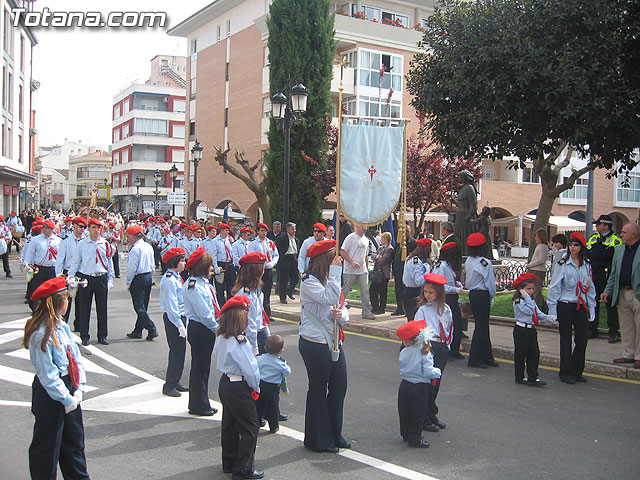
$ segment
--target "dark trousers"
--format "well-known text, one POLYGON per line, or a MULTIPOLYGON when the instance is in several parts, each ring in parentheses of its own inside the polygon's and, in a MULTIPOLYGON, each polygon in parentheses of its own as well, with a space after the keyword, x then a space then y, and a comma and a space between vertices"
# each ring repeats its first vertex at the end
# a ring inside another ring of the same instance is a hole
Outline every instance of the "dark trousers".
POLYGON ((117 247, 114 254, 112 257, 114 271, 114 275, 116 278, 120 277, 120 271, 119 252, 117 247))
MULTIPOLYGON (((186 339, 179 336, 178 329, 168 318, 167 314, 164 312, 163 317, 167 341, 169 348, 168 363, 163 391, 165 392, 170 391, 176 387, 180 382, 183 373, 186 347, 186 339)), ((184 325, 184 318, 182 320, 184 325)))
MULTIPOLYGON (((68 324, 72 307, 73 304, 74 315, 74 319, 73 326, 72 330, 79 331, 79 319, 81 316, 79 307, 79 303, 73 299, 73 298, 69 297, 68 302, 68 307, 66 312, 63 317, 65 322, 68 324)), ((80 289, 84 287, 79 287, 80 289)))
POLYGON ((267 335, 268 329, 266 328, 257 331, 257 344, 258 350, 260 355, 268 353, 266 351, 266 341, 268 337, 268 333, 267 335))
MULTIPOLYGON (((84 446, 84 432, 81 406, 66 415, 62 402, 52 400, 36 376, 32 385, 32 406, 31 410, 35 418, 32 441, 29 448, 29 463, 31 478, 37 480, 48 480, 56 478, 58 463, 65 479, 90 479, 87 470, 84 446)), ((74 390, 71 384, 69 375, 61 377, 70 392, 74 390)))
POLYGON ((569 303, 559 302, 557 305, 557 314, 559 326, 560 342, 560 370, 559 375, 561 379, 572 378, 582 375, 585 363, 585 356, 589 333, 588 326, 588 312, 582 307, 578 310, 576 310, 577 303, 569 303), (574 341, 575 345, 573 351, 571 346, 572 336, 572 328, 574 331, 574 341))
POLYGON ((450 353, 459 353, 460 344, 462 337, 463 320, 461 314, 459 303, 458 304, 459 295, 455 293, 453 294, 445 294, 445 301, 452 311, 453 325, 453 338, 450 347, 450 353))
POLYGON ((304 361, 308 377, 308 390, 306 399, 305 420, 305 433, 304 446, 314 451, 323 451, 344 441, 342 434, 344 400, 347 388, 347 380, 346 361, 342 347, 340 347, 340 356, 338 362, 332 362, 330 351, 327 344, 312 342, 300 337, 299 342, 299 351, 304 361))
POLYGON ((161 255, 161 251, 157 243, 151 243, 152 246, 154 251, 154 257, 155 267, 157 268, 161 266, 162 262, 161 255))
POLYGON ((403 292, 405 287, 402 281, 402 276, 403 272, 401 270, 398 274, 394 273, 395 295, 396 299, 397 311, 400 314, 404 314, 403 292))
POLYGON ((21 250, 20 239, 16 239, 12 238, 12 239, 7 241, 7 245, 8 253, 11 253, 11 246, 15 244, 16 249, 16 253, 18 253, 19 254, 21 250))
POLYGON ((387 286, 390 279, 385 279, 384 282, 378 283, 372 282, 369 289, 370 299, 371 305, 373 311, 383 311, 386 309, 387 301, 387 286))
POLYGON ((537 332, 535 328, 528 328, 515 325, 513 330, 514 348, 514 357, 515 379, 520 380, 524 379, 525 365, 526 360, 527 380, 533 383, 538 377, 538 369, 540 353, 537 338, 537 332))
POLYGON ((31 296, 36 289, 46 281, 55 277, 55 267, 51 266, 40 266, 38 272, 34 275, 32 279, 27 285, 27 297, 29 301, 29 306, 33 313, 36 308, 40 300, 32 301, 31 296))
MULTIPOLYGON (((607 323, 609 335, 615 334, 620 335, 620 329, 617 308, 611 305, 610 299, 605 305, 607 313, 607 323)), ((600 295, 604 292, 608 278, 607 272, 603 269, 595 268, 592 271, 593 280, 596 291, 596 299, 599 303, 600 295)), ((598 303, 595 310, 595 322, 589 322, 589 329, 590 333, 597 333, 599 323, 600 309, 600 304, 598 303)))
POLYGON ((224 373, 220 379, 218 391, 223 408, 221 431, 222 461, 224 470, 231 470, 235 476, 243 476, 253 472, 256 446, 259 428, 259 422, 255 404, 251 394, 251 389, 245 381, 231 382, 224 373))
POLYGON ((418 309, 417 297, 420 293, 420 287, 407 287, 405 286, 403 290, 403 298, 404 310, 408 321, 414 320, 415 315, 418 309))
POLYGON ((297 261, 295 255, 289 254, 291 255, 282 255, 278 263, 279 267, 278 272, 278 287, 280 300, 286 300, 286 295, 293 295, 299 279, 299 273, 297 269, 297 261))
POLYGON ((81 338, 88 340, 90 337, 89 325, 93 298, 95 294, 98 328, 97 333, 98 339, 106 338, 108 334, 107 317, 107 301, 108 297, 107 280, 107 274, 96 277, 86 275, 78 271, 77 276, 81 278, 86 278, 88 282, 87 287, 78 289, 76 300, 78 304, 79 318, 78 325, 81 338))
POLYGON ((271 315, 270 298, 273 285, 273 273, 272 269, 265 269, 262 278, 263 305, 265 311, 271 320, 271 315))
MULTIPOLYGON (((431 418, 438 414, 439 410, 436 404, 436 401, 442 377, 431 381, 428 385, 428 389, 429 393, 427 407, 427 416, 425 420, 425 424, 432 423, 433 419, 431 418)), ((443 375, 447 361, 449 350, 444 342, 431 342, 432 352, 434 359, 434 367, 439 368, 443 375)))
POLYGON ((468 360, 468 365, 473 367, 483 364, 489 364, 495 362, 492 352, 492 347, 490 339, 489 321, 490 311, 490 302, 491 300, 489 292, 485 290, 471 290, 469 296, 475 324, 468 360))
POLYGON ((426 383, 417 383, 415 384, 403 379, 401 382, 398 393, 398 408, 400 424, 400 432, 402 437, 407 440, 409 444, 418 444, 422 438, 422 429, 425 419, 427 410, 426 406, 428 401, 429 393, 429 385, 426 383))
POLYGON ((279 407, 279 401, 280 385, 266 382, 261 380, 260 383, 260 396, 256 403, 257 414, 258 418, 263 418, 268 421, 270 430, 274 430, 279 428, 279 416, 280 412, 279 407))
POLYGON ((231 292, 236 280, 236 270, 232 262, 218 262, 218 266, 225 271, 223 283, 219 283, 215 280, 216 297, 221 308, 227 300, 233 296, 231 292))
POLYGON ((199 322, 190 320, 187 329, 188 333, 187 338, 191 348, 191 367, 189 381, 189 400, 188 405, 189 411, 199 413, 211 409, 209 398, 208 385, 211 366, 211 358, 216 339, 215 333, 199 322))
POLYGON ((8 275, 11 274, 11 270, 9 260, 9 252, 8 249, 6 253, 2 255, 1 254, 0 258, 2 258, 4 272, 8 275))
POLYGON ((156 332, 157 329, 154 323, 150 318, 147 311, 149 303, 153 279, 152 280, 153 272, 139 274, 135 276, 130 285, 129 291, 131 296, 133 306, 137 316, 135 326, 133 332, 141 334, 145 328, 150 333, 156 332))

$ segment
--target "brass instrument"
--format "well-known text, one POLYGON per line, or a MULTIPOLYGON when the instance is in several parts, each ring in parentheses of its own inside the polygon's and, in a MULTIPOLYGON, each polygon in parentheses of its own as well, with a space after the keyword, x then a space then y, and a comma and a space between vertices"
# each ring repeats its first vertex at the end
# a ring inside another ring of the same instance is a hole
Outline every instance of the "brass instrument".
POLYGON ((69 289, 69 294, 71 298, 75 298, 77 294, 79 287, 85 287, 89 284, 87 279, 80 279, 75 276, 68 276, 67 279, 67 285, 69 289))
POLYGON ((33 276, 39 272, 39 268, 36 264, 36 266, 32 265, 26 265, 24 269, 24 272, 27 282, 30 282, 33 278, 33 276))

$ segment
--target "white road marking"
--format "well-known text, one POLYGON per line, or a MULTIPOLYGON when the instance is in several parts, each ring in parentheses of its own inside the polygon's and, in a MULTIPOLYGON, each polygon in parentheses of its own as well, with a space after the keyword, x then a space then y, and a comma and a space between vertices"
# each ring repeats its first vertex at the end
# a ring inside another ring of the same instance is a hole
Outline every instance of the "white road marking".
MULTIPOLYGON (((111 372, 96 364, 84 356, 83 359, 83 363, 85 367, 85 371, 87 372, 110 376, 117 377, 117 375, 111 372)), ((28 349, 21 349, 11 352, 7 353, 6 355, 18 358, 30 360, 30 355, 28 349)))
POLYGON ((0 335, 0 344, 2 344, 10 342, 23 337, 25 333, 21 330, 17 330, 15 331, 10 332, 0 335))
POLYGON ((12 321, 0 324, 0 328, 9 329, 24 329, 26 322, 30 317, 25 317, 25 318, 12 321))
MULTIPOLYGON (((29 372, 0 365, 0 380, 3 380, 27 386, 31 386, 35 375, 31 370, 29 372)), ((97 387, 93 387, 89 385, 85 385, 83 389, 84 389, 85 393, 97 390, 97 387)))

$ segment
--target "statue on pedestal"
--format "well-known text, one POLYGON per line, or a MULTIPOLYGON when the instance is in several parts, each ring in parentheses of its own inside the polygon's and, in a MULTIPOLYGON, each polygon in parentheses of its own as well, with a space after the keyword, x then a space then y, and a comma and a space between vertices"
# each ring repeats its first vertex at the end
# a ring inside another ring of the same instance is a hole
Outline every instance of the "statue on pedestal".
POLYGON ((478 232, 482 233, 486 239, 486 255, 488 259, 493 260, 493 247, 492 240, 490 232, 490 227, 492 222, 490 214, 491 214, 491 207, 485 206, 482 210, 480 215, 475 218, 476 219, 471 220, 471 224, 475 226, 478 232))
POLYGON ((472 174, 468 170, 464 170, 460 173, 460 177, 464 184, 454 201, 458 208, 456 213, 455 228, 455 236, 460 240, 462 248, 462 254, 467 255, 467 247, 466 240, 470 233, 474 233, 476 230, 471 222, 477 218, 477 191, 475 187, 475 180, 472 174))

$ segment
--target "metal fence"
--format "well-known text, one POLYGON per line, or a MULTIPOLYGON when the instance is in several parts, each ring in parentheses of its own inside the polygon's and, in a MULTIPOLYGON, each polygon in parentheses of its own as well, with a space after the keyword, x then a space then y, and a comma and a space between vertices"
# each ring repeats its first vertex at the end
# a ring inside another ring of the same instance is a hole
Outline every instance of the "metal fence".
MULTIPOLYGON (((513 283, 517 277, 523 273, 527 272, 526 266, 527 262, 522 260, 502 260, 500 264, 494 264, 494 270, 496 281, 496 291, 513 290, 513 283)), ((545 285, 548 285, 551 278, 551 264, 547 262, 546 267, 545 285)), ((466 274, 463 263, 462 271, 462 275, 466 280, 466 274)))

